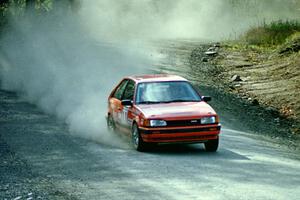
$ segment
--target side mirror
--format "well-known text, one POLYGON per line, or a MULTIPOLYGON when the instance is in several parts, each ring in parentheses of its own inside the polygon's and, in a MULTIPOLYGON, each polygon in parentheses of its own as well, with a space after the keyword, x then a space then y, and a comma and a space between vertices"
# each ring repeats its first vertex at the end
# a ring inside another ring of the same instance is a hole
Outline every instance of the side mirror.
POLYGON ((213 99, 209 96, 202 96, 202 100, 205 102, 211 101, 213 99))
POLYGON ((133 104, 131 100, 122 100, 121 103, 123 106, 132 106, 133 104))

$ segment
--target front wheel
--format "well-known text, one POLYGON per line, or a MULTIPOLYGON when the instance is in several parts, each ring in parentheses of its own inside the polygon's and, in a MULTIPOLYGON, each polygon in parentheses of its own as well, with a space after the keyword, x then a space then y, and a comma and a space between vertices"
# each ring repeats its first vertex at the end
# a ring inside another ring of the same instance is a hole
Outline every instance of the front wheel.
POLYGON ((137 124, 133 124, 132 129, 132 141, 134 148, 138 151, 145 151, 146 149, 146 143, 145 143, 140 135, 139 130, 137 124))
POLYGON ((210 140, 204 143, 205 147, 205 150, 208 152, 216 152, 218 148, 219 142, 219 138, 212 140, 210 140))

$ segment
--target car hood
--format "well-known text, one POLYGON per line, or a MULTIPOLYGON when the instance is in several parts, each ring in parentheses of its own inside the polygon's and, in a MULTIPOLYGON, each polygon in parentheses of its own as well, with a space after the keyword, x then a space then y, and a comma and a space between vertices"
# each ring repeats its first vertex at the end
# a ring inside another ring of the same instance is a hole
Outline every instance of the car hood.
POLYGON ((174 118, 181 117, 179 118, 186 117, 194 117, 212 115, 216 115, 216 113, 206 102, 200 101, 202 102, 189 102, 171 103, 161 104, 139 105, 135 106, 144 114, 145 118, 174 118))

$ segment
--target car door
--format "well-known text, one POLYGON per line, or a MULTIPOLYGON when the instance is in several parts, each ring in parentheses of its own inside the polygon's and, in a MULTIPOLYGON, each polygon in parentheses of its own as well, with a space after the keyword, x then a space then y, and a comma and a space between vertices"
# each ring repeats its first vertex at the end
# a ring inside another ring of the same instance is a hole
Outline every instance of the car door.
MULTIPOLYGON (((122 127, 123 128, 127 130, 123 130, 130 133, 131 131, 131 124, 133 120, 133 116, 134 117, 132 113, 133 106, 122 106, 121 117, 118 122, 122 127)), ((129 80, 127 84, 123 94, 121 100, 129 100, 133 102, 134 95, 135 89, 135 83, 133 80, 129 80)))
POLYGON ((119 123, 120 119, 122 116, 122 107, 121 101, 123 94, 128 82, 128 79, 124 79, 117 87, 111 96, 111 97, 109 100, 109 104, 111 112, 112 117, 115 123, 117 129, 118 128, 119 130, 119 123))

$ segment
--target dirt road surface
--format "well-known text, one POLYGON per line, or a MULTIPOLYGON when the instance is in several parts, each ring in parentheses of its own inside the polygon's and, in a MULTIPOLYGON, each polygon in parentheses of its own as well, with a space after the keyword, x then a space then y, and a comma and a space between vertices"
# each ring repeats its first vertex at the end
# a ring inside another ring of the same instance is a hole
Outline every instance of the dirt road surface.
POLYGON ((298 153, 272 142, 264 137, 223 126, 219 151, 215 153, 206 153, 202 144, 186 145, 159 146, 152 151, 145 153, 135 152, 126 140, 123 145, 117 147, 73 136, 68 130, 65 124, 54 117, 42 112, 35 106, 23 101, 16 93, 0 90, 0 151, 1 155, 0 166, 0 199, 131 199, 172 199, 176 200, 191 199, 299 199, 300 193, 300 157, 298 153))

